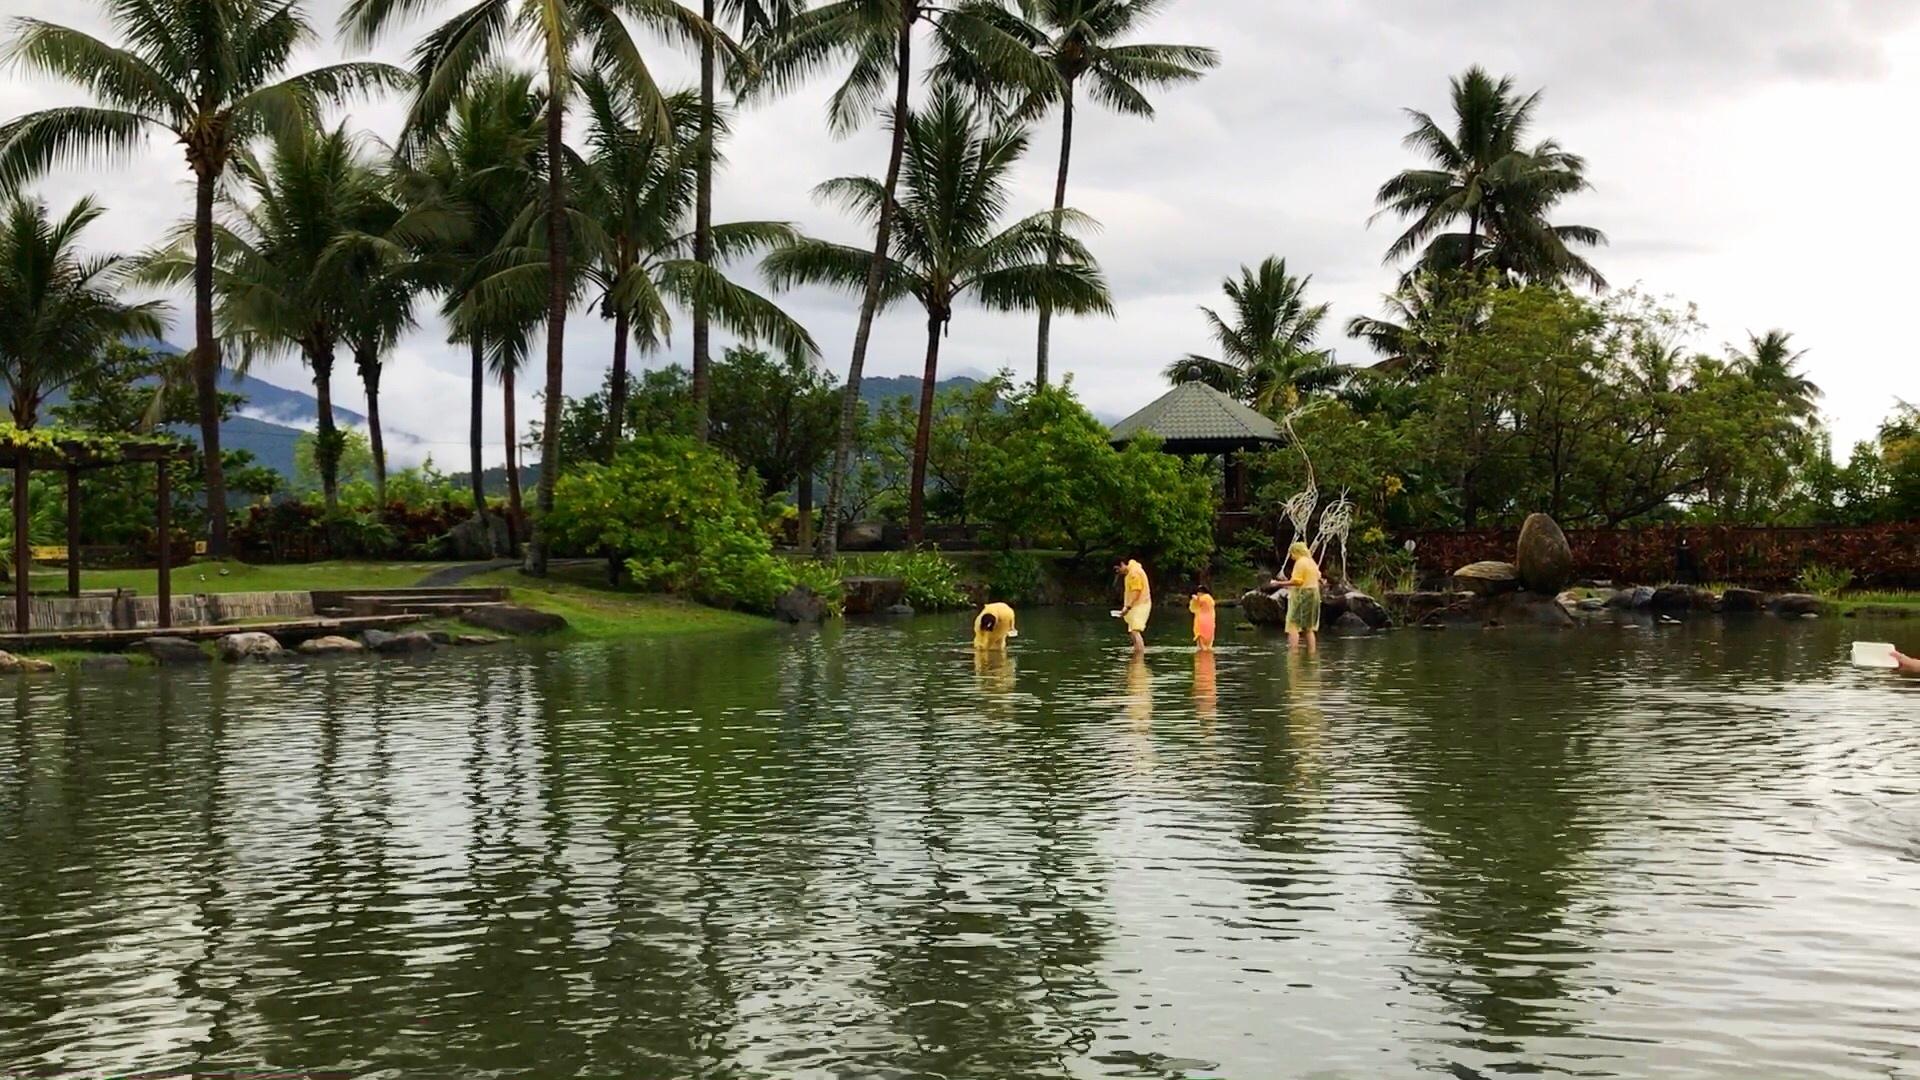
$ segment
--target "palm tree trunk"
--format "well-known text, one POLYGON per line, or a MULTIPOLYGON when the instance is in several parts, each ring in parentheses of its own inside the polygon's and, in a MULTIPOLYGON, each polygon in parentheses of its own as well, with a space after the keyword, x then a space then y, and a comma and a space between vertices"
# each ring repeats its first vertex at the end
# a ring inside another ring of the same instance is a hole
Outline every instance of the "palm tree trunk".
POLYGON ((536 499, 536 521, 524 569, 533 576, 545 577, 550 553, 544 520, 553 508, 555 484, 560 467, 559 442, 563 398, 564 334, 568 303, 567 276, 568 223, 566 219, 564 165, 564 84, 555 79, 547 116, 548 221, 548 269, 549 275, 542 464, 536 499))
POLYGON ((912 30, 918 14, 918 0, 902 0, 898 47, 895 101, 892 116, 893 127, 889 161, 884 184, 886 198, 879 209, 874 252, 869 268, 842 405, 841 425, 830 476, 820 540, 820 555, 832 559, 837 549, 838 518, 851 459, 860 399, 860 385, 873 324, 878 307, 891 240, 895 197, 905 149, 912 74, 911 65, 912 30))
POLYGON ((797 481, 797 500, 798 522, 796 538, 796 548, 803 551, 813 544, 813 468, 809 466, 801 471, 797 481))
POLYGON ((509 364, 503 368, 502 377, 504 395, 504 440, 508 495, 508 529, 511 546, 518 546, 524 518, 520 477, 520 467, 516 432, 515 369, 509 364))
POLYGON ((611 462, 622 440, 627 398, 630 315, 626 309, 622 308, 615 312, 615 337, 608 399, 607 436, 605 459, 611 462))
POLYGON ((475 334, 469 339, 471 368, 470 377, 470 424, 469 439, 470 461, 470 486, 476 518, 484 518, 487 511, 483 475, 483 411, 486 374, 484 362, 484 345, 480 336, 475 334))
MULTIPOLYGON (((1060 153, 1056 179, 1052 223, 1053 244, 1049 248, 1047 265, 1050 274, 1057 265, 1060 253, 1058 243, 1063 227, 1063 218, 1071 154, 1074 117, 1074 83, 1068 81, 1063 96, 1062 131, 1060 153)), ((1045 387, 1049 382, 1050 337, 1052 305, 1044 300, 1040 303, 1038 341, 1036 361, 1036 386, 1045 387)))
POLYGON ((910 542, 917 545, 925 538, 925 485, 930 446, 930 435, 934 408, 939 352, 943 322, 939 314, 930 314, 928 320, 928 340, 918 412, 910 481, 908 537, 910 542))
MULTIPOLYGON (((694 258, 703 267, 709 267, 713 258, 712 237, 713 184, 717 60, 714 41, 710 37, 703 39, 701 49, 701 102, 698 159, 694 258)), ((692 314, 692 388, 694 435, 697 441, 706 443, 709 433, 710 364, 710 317, 703 293, 695 298, 692 314)), ((709 26, 716 19, 715 0, 703 0, 703 15, 709 26)))
POLYGON ((1476 265, 1480 215, 1478 208, 1469 212, 1469 229, 1467 237, 1467 249, 1464 268, 1470 275, 1474 270, 1476 265))
POLYGON ((192 367, 203 454, 209 534, 209 554, 214 558, 225 558, 229 552, 226 489, 221 448, 221 414, 218 385, 221 364, 219 346, 213 330, 213 209, 216 178, 208 171, 196 170, 194 297, 195 317, 195 347, 192 367))
POLYGON ((374 471, 375 500, 374 517, 376 521, 383 520, 387 499, 387 467, 379 405, 380 380, 382 372, 377 349, 356 349, 355 361, 363 382, 367 400, 367 414, 374 471))
POLYGON ((317 340, 309 350, 309 361, 313 371, 318 418, 315 459, 320 474, 326 511, 330 518, 338 512, 338 489, 340 448, 340 437, 334 418, 331 395, 331 377, 334 358, 333 344, 317 340))

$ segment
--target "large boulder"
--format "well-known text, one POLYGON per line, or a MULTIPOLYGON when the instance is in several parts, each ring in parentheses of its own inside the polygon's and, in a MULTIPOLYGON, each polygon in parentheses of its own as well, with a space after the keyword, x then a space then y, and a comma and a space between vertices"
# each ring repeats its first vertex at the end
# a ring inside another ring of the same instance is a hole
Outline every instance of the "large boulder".
POLYGON ((196 643, 182 638, 158 636, 144 639, 133 646, 130 651, 145 654, 161 666, 181 666, 209 662, 208 654, 196 643))
POLYGON ((1617 590, 1609 595, 1604 602, 1605 607, 1616 610, 1638 611, 1649 609, 1657 590, 1647 585, 1617 590))
POLYGON ((1747 614, 1760 612, 1764 609, 1766 598, 1764 594, 1756 590, 1744 588, 1729 588, 1721 595, 1720 610, 1725 613, 1747 614))
POLYGON ((1457 591, 1473 593, 1482 596, 1494 596, 1521 590, 1522 586, 1518 569, 1514 564, 1495 561, 1481 561, 1462 567, 1454 573, 1452 583, 1457 591))
POLYGON ((858 576, 845 578, 842 583, 844 594, 844 613, 848 615, 866 615, 886 612, 893 607, 904 602, 906 587, 905 579, 891 577, 858 576))
POLYGON ((844 527, 840 534, 838 548, 843 551, 871 551, 880 549, 884 544, 886 533, 884 524, 875 522, 852 523, 844 527))
POLYGON ((1259 626, 1283 626, 1285 619, 1285 600, 1282 594, 1252 590, 1243 594, 1240 600, 1240 607, 1247 622, 1259 626))
POLYGON ((1377 630, 1388 629, 1393 626, 1393 620, 1386 606, 1378 600, 1363 592, 1353 589, 1344 596, 1344 604, 1346 611, 1360 619, 1371 629, 1377 630))
POLYGON ((544 635, 566 630, 569 624, 563 616, 516 605, 504 604, 478 605, 463 609, 460 614, 461 621, 478 628, 513 635, 544 635))
POLYGON ((1421 628, 1432 629, 1451 627, 1477 627, 1489 622, 1487 598, 1471 594, 1414 594, 1430 596, 1450 596, 1452 601, 1441 606, 1429 608, 1415 618, 1415 624, 1421 628))
POLYGON ((774 617, 780 621, 793 624, 816 623, 823 621, 825 614, 825 607, 819 596, 811 589, 803 585, 796 585, 777 598, 774 605, 774 617))
POLYGON ((40 673, 52 672, 56 668, 52 663, 35 658, 18 656, 0 650, 0 673, 9 674, 40 673))
POLYGON ((302 642, 295 648, 303 655, 320 657, 358 654, 366 651, 366 646, 349 638, 335 635, 330 635, 310 639, 302 642))
POLYGON ((1786 617, 1800 617, 1818 615, 1823 607, 1823 603, 1817 596, 1803 593, 1790 593, 1773 596, 1767 602, 1766 607, 1768 611, 1776 615, 1786 617))
POLYGON ((1691 611, 1710 611, 1714 609, 1716 597, 1709 591, 1695 586, 1676 584, 1669 584, 1654 590, 1648 604, 1651 610, 1663 613, 1671 613, 1691 611))
POLYGON ((1357 635, 1370 633, 1373 629, 1363 618, 1351 611, 1343 613, 1331 623, 1329 628, 1331 632, 1339 634, 1357 635))
POLYGON ((1554 519, 1545 514, 1535 513, 1525 519, 1517 541, 1515 563, 1521 583, 1532 592, 1550 597, 1554 596, 1574 582, 1574 564, 1572 552, 1564 533, 1554 519))
POLYGON ((1431 613, 1450 608, 1478 599, 1474 593, 1423 591, 1419 592, 1389 592, 1385 598, 1388 609, 1397 616, 1400 622, 1407 624, 1420 624, 1431 613))
POLYGON ((502 557, 511 550, 511 536, 506 519, 501 515, 489 513, 482 517, 472 517, 454 526, 448 534, 448 555, 453 558, 470 561, 502 557))
POLYGON ((102 654, 80 658, 79 667, 86 671, 122 671, 130 669, 132 665, 131 661, 127 656, 120 654, 102 654))
POLYGON ((385 655, 414 655, 432 652, 436 646, 429 634, 418 632, 393 633, 377 630, 366 630, 361 637, 368 650, 385 655))
POLYGON ((279 642, 269 634, 257 632, 241 632, 228 635, 219 640, 217 650, 223 661, 230 663, 271 661, 282 658, 286 652, 279 642))
POLYGON ((1489 621, 1505 627, 1535 629, 1568 629, 1577 626, 1576 620, 1556 598, 1531 592, 1520 592, 1496 598, 1488 602, 1485 614, 1489 621))

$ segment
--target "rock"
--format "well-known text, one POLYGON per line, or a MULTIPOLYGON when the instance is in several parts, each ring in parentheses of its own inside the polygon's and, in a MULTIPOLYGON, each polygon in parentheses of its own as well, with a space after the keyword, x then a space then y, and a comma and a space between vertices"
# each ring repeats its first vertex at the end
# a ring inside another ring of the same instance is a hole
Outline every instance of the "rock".
MULTIPOLYGON (((302 641, 296 648, 299 653, 309 656, 328 656, 357 654, 365 651, 367 646, 346 637, 329 635, 302 641)), ((379 633, 377 630, 369 633, 379 633)))
POLYGON ((1577 625, 1576 620, 1555 598, 1532 592, 1522 592, 1499 597, 1488 602, 1486 616, 1504 626, 1544 629, 1567 629, 1577 625))
POLYGON ((1818 616, 1824 604, 1817 596, 1803 593, 1790 593, 1773 596, 1766 601, 1766 609, 1776 615, 1786 617, 1818 616))
POLYGON ((414 655, 433 651, 436 645, 429 635, 419 632, 392 633, 376 630, 368 630, 363 633, 362 639, 367 649, 385 655, 414 655))
POLYGON ((502 643, 505 639, 489 635, 462 634, 451 637, 450 645, 463 648, 495 646, 502 643))
POLYGON ((1522 585, 1517 568, 1511 563, 1492 561, 1481 561, 1461 568, 1454 573, 1452 583, 1457 591, 1474 593, 1481 596, 1495 596, 1520 590, 1522 585))
POLYGON ((1366 593, 1356 590, 1348 591, 1344 598, 1346 611, 1354 615, 1367 625, 1369 629, 1378 630, 1390 629, 1393 625, 1393 620, 1386 606, 1366 593))
POLYGON ((1248 623, 1257 626, 1283 626, 1285 621, 1285 600, 1278 594, 1272 594, 1259 590, 1245 592, 1240 599, 1240 607, 1248 623))
POLYGON ((1756 613, 1764 610, 1766 598, 1764 594, 1756 590, 1741 588, 1729 588, 1721 596, 1720 609, 1727 613, 1756 613))
POLYGON ((1515 563, 1521 583, 1532 592, 1552 597, 1574 581, 1573 555, 1565 535, 1554 519, 1545 514, 1534 513, 1524 521, 1517 543, 1515 563))
POLYGON ((164 666, 176 666, 206 663, 209 659, 208 654, 192 641, 175 637, 150 637, 135 644, 130 650, 150 656, 157 664, 164 666))
POLYGON ((511 635, 540 635, 565 631, 569 625, 563 616, 511 604, 487 604, 463 609, 460 614, 461 621, 478 628, 511 635))
POLYGON ((455 559, 471 561, 501 557, 511 550, 511 539, 507 521, 503 516, 490 513, 483 518, 476 516, 455 525, 447 535, 448 555, 455 559))
POLYGON ((22 657, 0 650, 0 673, 9 674, 40 673, 52 672, 56 669, 52 663, 31 657, 22 657))
POLYGON ((437 646, 445 647, 452 646, 454 642, 454 637, 450 632, 442 630, 425 631, 431 641, 437 646))
POLYGON ((904 603, 898 603, 888 607, 883 613, 890 616, 911 616, 916 614, 916 610, 911 605, 904 603))
POLYGON ((885 537, 885 526, 881 523, 868 522, 850 524, 841 530, 838 548, 843 551, 870 551, 879 549, 883 545, 885 537))
POLYGON ((1651 606, 1656 591, 1647 585, 1614 591, 1604 602, 1607 608, 1617 610, 1644 610, 1651 606))
POLYGON ((1451 603, 1427 611, 1418 618, 1417 624, 1423 628, 1464 627, 1481 626, 1489 620, 1488 606, 1491 602, 1486 598, 1471 594, 1457 594, 1451 603))
POLYGON ((1669 584, 1654 590, 1648 604, 1649 608, 1657 612, 1702 611, 1712 611, 1716 600, 1711 592, 1694 586, 1675 584, 1669 584))
POLYGON ((1373 628, 1361 617, 1352 611, 1348 611, 1341 614, 1329 627, 1332 632, 1342 634, 1366 634, 1372 632, 1373 628))
POLYGON ((780 621, 794 624, 822 622, 825 615, 824 603, 808 586, 796 585, 776 599, 774 606, 774 617, 780 621))
POLYGON ((79 662, 79 666, 82 670, 93 671, 111 671, 126 670, 132 668, 132 662, 127 656, 116 654, 105 654, 83 657, 79 662))
POLYGON ((848 615, 868 615, 882 612, 904 602, 906 583, 904 579, 898 578, 870 576, 857 576, 844 579, 842 583, 844 591, 844 613, 848 615))
POLYGON ((1599 612, 1605 610, 1609 605, 1608 601, 1595 597, 1587 597, 1579 600, 1577 606, 1580 611, 1587 612, 1599 612))
POLYGON ((1479 599, 1475 594, 1458 592, 1423 592, 1389 593, 1386 598, 1388 608, 1398 616, 1400 621, 1407 624, 1419 624, 1429 614, 1479 599))
POLYGON ((284 657, 285 651, 277 640, 268 634, 256 632, 242 632, 225 636, 218 641, 217 649, 223 661, 230 663, 270 661, 284 657))

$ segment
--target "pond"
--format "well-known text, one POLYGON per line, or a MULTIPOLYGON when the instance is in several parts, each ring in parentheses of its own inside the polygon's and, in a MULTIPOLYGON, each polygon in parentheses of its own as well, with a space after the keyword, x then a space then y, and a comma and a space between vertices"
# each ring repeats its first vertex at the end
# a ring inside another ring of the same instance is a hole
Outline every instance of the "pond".
POLYGON ((1456 630, 1326 642, 1309 658, 1271 637, 1227 630, 1212 661, 1180 647, 1180 619, 1162 617, 1145 663, 1130 662, 1110 618, 1032 611, 1009 663, 976 665, 956 616, 643 643, 452 653, 416 662, 315 664, 29 681, 0 690, 0 1076, 261 1072, 360 1077, 1047 1077, 1920 1076, 1920 682, 1844 667, 1853 637, 1920 643, 1920 624, 1718 622, 1547 635, 1456 630))

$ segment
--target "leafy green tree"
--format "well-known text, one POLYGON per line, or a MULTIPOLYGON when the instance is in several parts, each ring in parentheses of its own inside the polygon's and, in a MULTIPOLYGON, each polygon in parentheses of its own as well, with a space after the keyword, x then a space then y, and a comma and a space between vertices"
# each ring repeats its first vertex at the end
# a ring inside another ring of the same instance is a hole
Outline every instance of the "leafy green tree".
POLYGON ((1489 286, 1488 275, 1418 270, 1406 278, 1394 292, 1384 296, 1382 317, 1354 316, 1346 325, 1347 336, 1366 342, 1382 359, 1371 370, 1416 380, 1431 375, 1438 369, 1443 353, 1454 339, 1478 326, 1484 317, 1485 296, 1489 286))
POLYGON ((163 332, 163 306, 160 302, 127 303, 118 296, 133 267, 127 258, 115 254, 85 255, 78 247, 82 232, 104 212, 91 198, 82 198, 56 220, 45 203, 17 195, 0 208, 0 376, 8 389, 10 415, 15 426, 31 429, 38 421, 39 409, 49 394, 68 385, 98 364, 102 351, 125 336, 157 337, 163 332))
POLYGON ((1242 266, 1238 280, 1228 278, 1222 285, 1232 305, 1227 314, 1201 307, 1220 350, 1219 358, 1190 354, 1172 363, 1164 374, 1173 383, 1202 382, 1266 412, 1285 411, 1296 398, 1339 387, 1350 372, 1335 363, 1328 351, 1312 347, 1329 309, 1327 304, 1309 305, 1305 296, 1312 276, 1296 277, 1288 272, 1284 258, 1269 257, 1256 268, 1242 266))
POLYGON ((1393 214, 1409 224, 1388 250, 1388 262, 1417 254, 1424 268, 1475 270, 1483 261, 1521 280, 1551 283, 1570 278, 1601 289, 1605 278, 1572 249, 1605 243, 1604 234, 1588 226, 1554 225, 1547 218, 1561 200, 1589 188, 1583 159, 1549 139, 1527 146, 1526 141, 1541 94, 1517 95, 1512 78, 1495 79, 1477 65, 1451 81, 1452 125, 1450 132, 1425 111, 1407 110, 1414 125, 1403 144, 1428 159, 1430 167, 1405 170, 1387 181, 1377 192, 1378 216, 1393 214), (1464 218, 1465 232, 1449 232, 1464 218))
MULTIPOLYGON (((1152 119, 1155 111, 1146 91, 1194 81, 1219 63, 1216 51, 1200 46, 1140 43, 1126 40, 1166 6, 1164 0, 1024 0, 1010 7, 999 0, 969 0, 978 15, 1039 56, 1050 67, 1053 78, 1019 104, 1018 116, 1029 119, 1056 105, 1060 109, 1061 139, 1054 189, 1052 228, 1057 235, 1065 230, 1066 197, 1079 92, 1084 85, 1092 102, 1127 115, 1152 119)), ((1052 306, 1044 301, 1040 306, 1035 382, 1048 384, 1052 306)), ((973 72, 965 70, 967 56, 948 66, 949 73, 963 80, 973 72)), ((988 73, 985 90, 1003 90, 988 73)), ((1058 260, 1058 249, 1051 249, 1048 265, 1058 260)))
MULTIPOLYGON (((600 294, 600 307, 616 325, 605 458, 610 456, 621 441, 629 339, 636 340, 644 354, 656 351, 671 335, 673 305, 697 309, 726 329, 749 339, 767 339, 803 365, 819 352, 807 331, 764 297, 729 280, 713 263, 762 250, 796 238, 791 227, 781 222, 751 221, 709 226, 706 234, 713 249, 704 260, 695 254, 699 234, 688 230, 698 188, 698 165, 709 156, 701 139, 713 135, 712 120, 692 94, 675 95, 666 102, 672 128, 655 132, 603 78, 593 73, 580 80, 590 127, 583 227, 594 255, 584 273, 600 294)), ((695 437, 702 437, 705 370, 694 375, 695 437)))
MULTIPOLYGON (((927 459, 929 515, 939 520, 969 521, 970 492, 990 447, 1007 436, 1011 419, 1007 403, 1014 390, 1009 372, 970 387, 942 389, 937 396, 927 459)), ((917 433, 917 407, 912 399, 902 396, 884 402, 873 414, 861 445, 875 467, 872 478, 892 495, 896 477, 898 490, 904 493, 911 470, 917 433)))
POLYGON ((214 193, 235 153, 259 135, 315 121, 322 105, 346 100, 359 91, 404 85, 405 73, 386 65, 358 62, 329 65, 289 77, 285 72, 295 51, 313 37, 299 6, 251 0, 157 0, 147 3, 105 3, 108 20, 127 44, 120 47, 76 30, 35 19, 18 19, 7 56, 25 67, 87 88, 99 104, 55 107, 21 116, 0 127, 0 191, 8 190, 62 160, 116 156, 134 148, 150 129, 167 132, 181 144, 196 181, 193 226, 195 343, 191 357, 207 483, 211 554, 228 554, 228 520, 219 433, 221 360, 214 319, 214 193))
MULTIPOLYGON (((847 64, 847 75, 828 100, 829 125, 837 133, 848 133, 876 114, 888 122, 891 133, 888 163, 873 214, 875 237, 867 268, 843 401, 839 436, 830 473, 825 519, 837 523, 861 419, 860 389, 873 321, 885 294, 899 182, 906 149, 914 59, 914 30, 922 20, 932 23, 936 43, 943 52, 965 52, 974 70, 1004 86, 1034 90, 1044 87, 1052 76, 1038 56, 970 6, 946 7, 924 0, 833 0, 795 16, 761 61, 755 86, 781 91, 841 61, 847 64), (880 110, 889 75, 893 78, 891 110, 880 110)), ((831 558, 837 545, 837 527, 822 529, 821 555, 831 558)))
MULTIPOLYGON (((1090 253, 1076 239, 1054 235, 1049 215, 1033 215, 1002 228, 999 221, 1007 199, 1008 174, 1029 143, 1022 126, 986 121, 954 91, 945 88, 907 122, 907 148, 895 221, 896 241, 882 268, 881 306, 911 296, 926 312, 927 342, 909 491, 908 537, 916 543, 924 536, 926 471, 941 343, 960 301, 968 298, 991 311, 1032 311, 1044 301, 1067 311, 1111 313, 1111 298, 1090 253)), ((810 239, 793 241, 771 252, 762 266, 776 288, 811 282, 856 291, 863 289, 872 257, 857 247, 810 239)), ((828 181, 818 191, 868 220, 876 220, 890 196, 880 180, 856 177, 828 181)))
MULTIPOLYGON (((684 43, 712 42, 727 49, 737 48, 707 22, 674 0, 479 0, 427 34, 413 51, 417 88, 402 141, 416 141, 445 125, 449 114, 469 86, 487 77, 491 65, 515 37, 538 45, 547 97, 545 124, 546 189, 543 204, 536 208, 544 219, 544 233, 536 245, 546 256, 545 442, 537 503, 541 516, 552 510, 555 478, 562 468, 558 443, 563 392, 565 322, 572 298, 570 212, 564 137, 566 109, 579 91, 582 75, 595 70, 621 94, 630 97, 659 130, 670 127, 667 104, 629 26, 630 22, 684 43)), ((392 22, 428 7, 428 0, 352 0, 343 15, 342 26, 361 41, 371 40, 392 22)), ((538 521, 526 563, 533 574, 545 576, 549 548, 538 521)), ((501 272, 523 277, 518 264, 501 272)))
POLYGON ((294 493, 305 496, 318 491, 324 493, 328 482, 327 471, 333 471, 334 497, 330 510, 338 510, 340 482, 370 482, 373 476, 374 462, 369 436, 357 429, 343 428, 337 430, 335 449, 329 452, 331 463, 323 457, 323 443, 315 433, 303 433, 296 438, 294 445, 294 472, 292 487, 294 493))
POLYGON ((734 348, 712 369, 711 441, 760 477, 764 497, 795 489, 803 548, 808 543, 812 516, 814 478, 830 453, 838 416, 838 391, 834 380, 800 357, 789 356, 779 361, 760 350, 734 348))

